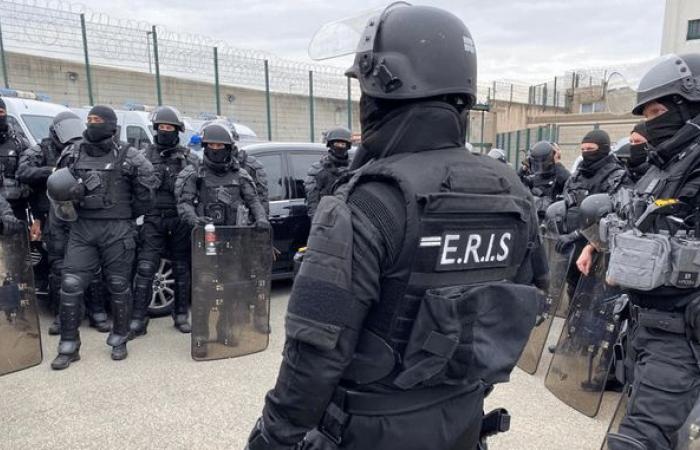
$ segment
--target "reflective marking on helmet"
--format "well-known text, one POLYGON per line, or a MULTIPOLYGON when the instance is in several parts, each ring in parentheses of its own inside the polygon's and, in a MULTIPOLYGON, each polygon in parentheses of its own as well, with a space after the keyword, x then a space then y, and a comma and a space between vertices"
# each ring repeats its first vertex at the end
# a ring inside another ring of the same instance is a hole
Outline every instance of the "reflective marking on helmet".
POLYGON ((465 51, 472 54, 476 51, 474 43, 472 38, 468 36, 464 35, 466 36, 463 36, 465 51))
POLYGON ((425 237, 421 238, 420 247, 440 247, 442 244, 442 238, 439 236, 436 236, 432 237, 425 237))

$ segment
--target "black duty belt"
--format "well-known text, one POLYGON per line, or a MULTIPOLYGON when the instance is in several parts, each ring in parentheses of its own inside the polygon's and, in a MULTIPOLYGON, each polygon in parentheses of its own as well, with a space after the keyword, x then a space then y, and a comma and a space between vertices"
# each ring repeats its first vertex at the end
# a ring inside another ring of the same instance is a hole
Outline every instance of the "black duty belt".
POLYGON ((385 393, 363 392, 338 388, 340 396, 343 400, 345 413, 367 416, 383 416, 401 414, 426 408, 446 401, 454 397, 477 390, 478 385, 469 384, 456 386, 446 385, 417 390, 389 392, 385 393))
POLYGON ((649 328, 657 329, 676 334, 686 334, 686 323, 682 314, 652 310, 638 307, 633 305, 631 309, 631 318, 640 325, 649 328))

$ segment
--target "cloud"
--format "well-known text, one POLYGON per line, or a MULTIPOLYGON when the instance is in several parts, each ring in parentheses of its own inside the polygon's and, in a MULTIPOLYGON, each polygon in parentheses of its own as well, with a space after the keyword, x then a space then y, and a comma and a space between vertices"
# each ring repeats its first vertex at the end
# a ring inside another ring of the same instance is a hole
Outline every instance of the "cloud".
MULTIPOLYGON (((657 0, 579 0, 572 2, 561 0, 434 0, 419 2, 450 10, 465 21, 471 31, 477 46, 479 58, 479 76, 481 80, 512 79, 530 82, 549 79, 568 70, 618 64, 624 62, 644 60, 658 55, 660 48, 664 2, 657 0)), ((371 0, 342 1, 336 0, 205 0, 196 3, 186 0, 152 0, 146 3, 139 0, 113 0, 92 7, 118 17, 125 17, 124 11, 134 12, 130 18, 160 25, 171 31, 202 34, 225 42, 234 47, 261 50, 283 57, 308 61, 307 46, 315 31, 323 24, 340 18, 353 16, 365 10, 382 7, 386 2, 371 0)), ((329 62, 345 68, 346 62, 329 62)))

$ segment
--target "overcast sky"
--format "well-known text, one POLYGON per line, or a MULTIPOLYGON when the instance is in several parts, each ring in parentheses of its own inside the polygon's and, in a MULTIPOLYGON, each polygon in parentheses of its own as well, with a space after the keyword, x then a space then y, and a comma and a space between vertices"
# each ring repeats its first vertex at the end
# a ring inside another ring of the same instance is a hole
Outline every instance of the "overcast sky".
MULTIPOLYGON (((660 50, 665 0, 428 0, 413 3, 433 5, 448 9, 463 19, 471 31, 478 50, 480 81, 507 79, 538 81, 549 79, 568 70, 621 64, 648 59, 658 55, 660 50)), ((225 41, 236 47, 263 50, 287 58, 308 61, 307 50, 308 44, 315 31, 325 23, 385 5, 386 1, 366 0, 341 1, 336 0, 148 0, 113 0, 91 4, 91 8, 118 17, 128 17, 161 25, 170 30, 202 34, 225 41)))

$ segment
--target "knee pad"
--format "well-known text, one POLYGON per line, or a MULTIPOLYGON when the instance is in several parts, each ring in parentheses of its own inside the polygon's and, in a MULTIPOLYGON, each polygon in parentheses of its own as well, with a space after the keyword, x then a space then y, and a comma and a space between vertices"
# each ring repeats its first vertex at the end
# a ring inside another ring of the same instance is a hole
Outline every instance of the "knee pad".
POLYGON ((609 450, 647 450, 647 446, 643 443, 632 437, 623 434, 615 433, 610 433, 607 435, 608 447, 609 450))
POLYGON ((108 291, 112 294, 122 294, 128 291, 130 287, 129 282, 125 277, 112 275, 113 276, 108 276, 106 282, 108 291))
POLYGON ((82 279, 80 277, 73 274, 63 274, 61 281, 61 290, 68 294, 77 294, 83 291, 82 279))
POLYGON ((140 276, 146 278, 151 278, 154 274, 156 270, 156 267, 151 260, 139 260, 137 264, 136 273, 140 276))

